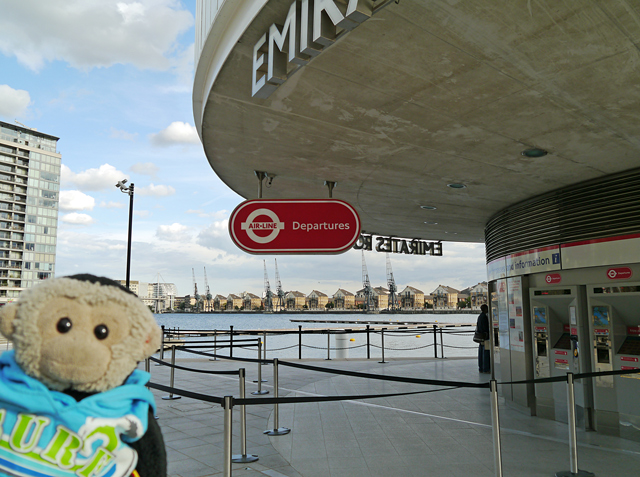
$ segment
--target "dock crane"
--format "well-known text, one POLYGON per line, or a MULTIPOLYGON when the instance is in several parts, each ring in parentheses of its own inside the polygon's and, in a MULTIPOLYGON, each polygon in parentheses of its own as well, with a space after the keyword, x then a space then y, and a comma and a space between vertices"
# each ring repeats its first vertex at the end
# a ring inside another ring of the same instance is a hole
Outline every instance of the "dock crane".
POLYGON ((387 283, 390 294, 389 297, 389 304, 388 309, 394 311, 397 309, 397 294, 396 296, 397 289, 391 265, 390 256, 388 252, 386 255, 386 265, 387 283))
POLYGON ((373 290, 371 286, 367 269, 364 255, 364 251, 362 251, 362 270, 363 292, 365 300, 364 305, 364 310, 369 311, 373 309, 373 290))
POLYGON ((275 308, 277 312, 285 308, 284 295, 284 291, 283 291, 279 274, 277 264, 277 259, 273 259, 275 260, 275 269, 276 287, 277 285, 276 293, 276 297, 275 308))
POLYGON ((265 311, 273 311, 273 293, 270 287, 265 260, 263 260, 264 270, 264 285, 265 289, 264 294, 264 305, 265 311))
POLYGON ((192 267, 192 272, 194 291, 194 296, 195 302, 196 312, 200 312, 200 307, 201 297, 198 292, 197 284, 196 282, 194 269, 192 267))
POLYGON ((203 311, 211 311, 212 305, 212 295, 210 291, 210 288, 208 283, 206 271, 206 267, 204 267, 204 278, 206 291, 205 296, 205 310, 203 311))

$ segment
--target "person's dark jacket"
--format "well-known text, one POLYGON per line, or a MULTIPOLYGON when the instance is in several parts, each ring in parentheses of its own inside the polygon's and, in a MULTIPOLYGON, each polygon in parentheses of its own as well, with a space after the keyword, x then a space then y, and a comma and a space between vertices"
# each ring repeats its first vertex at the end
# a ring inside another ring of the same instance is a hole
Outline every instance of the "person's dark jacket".
POLYGON ((489 320, 488 315, 484 312, 483 312, 478 316, 477 323, 477 327, 478 331, 483 333, 487 336, 487 340, 489 339, 490 333, 489 320))

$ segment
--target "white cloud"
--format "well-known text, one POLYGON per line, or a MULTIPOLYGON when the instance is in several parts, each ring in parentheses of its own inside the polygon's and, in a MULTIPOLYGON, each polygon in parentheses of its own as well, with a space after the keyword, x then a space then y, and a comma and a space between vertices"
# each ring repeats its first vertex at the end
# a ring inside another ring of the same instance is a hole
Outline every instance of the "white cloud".
POLYGON ((113 166, 106 164, 101 165, 98 169, 92 168, 76 174, 67 166, 63 164, 61 168, 61 179, 63 186, 74 185, 81 190, 88 190, 95 191, 114 188, 117 182, 125 178, 129 179, 128 175, 118 170, 113 166))
POLYGON ((147 218, 151 216, 152 214, 147 210, 134 210, 134 216, 136 216, 140 218, 147 218))
POLYGON ((211 249, 220 249, 222 245, 220 239, 224 238, 228 239, 228 219, 215 221, 206 228, 201 231, 198 235, 196 241, 201 246, 211 249))
POLYGON ((173 242, 189 242, 191 238, 188 232, 189 231, 189 227, 178 223, 174 223, 170 225, 160 225, 156 232, 156 237, 162 240, 173 242))
POLYGON ((155 186, 152 182, 149 186, 142 187, 136 190, 137 193, 144 196, 169 196, 175 194, 175 190, 172 186, 160 185, 155 186))
POLYGON ((98 205, 101 207, 110 209, 113 208, 122 208, 126 207, 126 204, 121 202, 117 202, 111 201, 107 202, 103 201, 98 205))
POLYGON ((77 190, 64 190, 60 192, 60 199, 59 206, 60 210, 67 211, 94 210, 95 200, 96 199, 77 190))
POLYGON ((151 162, 145 163, 137 163, 131 166, 129 169, 131 172, 144 175, 147 175, 151 177, 155 177, 159 171, 158 166, 151 162))
POLYGON ((195 214, 199 217, 206 218, 211 218, 217 220, 222 220, 228 217, 229 213, 227 210, 222 210, 211 212, 206 212, 201 209, 190 209, 185 212, 188 214, 195 214))
POLYGON ((133 141, 137 138, 138 134, 139 133, 129 133, 123 130, 118 130, 112 127, 110 130, 110 137, 116 139, 126 140, 129 141, 133 141))
POLYGON ((94 219, 90 215, 73 212, 62 216, 61 221, 65 223, 77 225, 89 225, 94 223, 94 219))
POLYGON ((152 134, 149 136, 152 144, 156 146, 167 146, 179 144, 199 144, 200 140, 195 127, 187 123, 178 121, 176 122, 172 122, 168 127, 156 134, 152 134))
POLYGON ((16 90, 5 84, 0 86, 0 115, 9 118, 24 116, 28 107, 31 102, 30 94, 24 90, 16 90))
POLYGON ((142 0, 125 2, 116 0, 0 0, 0 51, 8 56, 15 56, 20 63, 35 71, 40 70, 46 62, 57 60, 65 61, 74 67, 85 70, 95 67, 107 67, 117 64, 132 64, 139 68, 147 69, 166 70, 172 67, 172 58, 181 54, 175 46, 178 36, 193 25, 193 17, 178 0, 142 0))

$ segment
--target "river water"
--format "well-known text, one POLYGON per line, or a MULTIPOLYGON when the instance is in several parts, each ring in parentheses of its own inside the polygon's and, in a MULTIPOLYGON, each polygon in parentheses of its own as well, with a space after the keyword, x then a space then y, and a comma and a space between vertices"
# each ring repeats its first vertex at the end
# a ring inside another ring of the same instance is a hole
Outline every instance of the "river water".
MULTIPOLYGON (((179 328, 183 330, 229 330, 230 325, 236 330, 297 330, 300 324, 304 329, 313 328, 364 328, 367 321, 388 321, 390 325, 399 322, 418 322, 427 324, 440 323, 475 323, 477 315, 467 314, 372 314, 364 315, 354 314, 310 313, 288 314, 232 313, 166 314, 154 315, 159 325, 163 325, 167 328, 179 328), (356 321, 356 323, 344 324, 308 323, 292 322, 291 320, 333 320, 356 321)), ((405 333, 387 330, 384 335, 385 357, 434 357, 433 333, 421 331, 412 333, 405 333)), ((457 334, 443 332, 444 350, 444 357, 466 357, 477 356, 477 346, 472 340, 473 328, 450 328, 464 333, 457 334)), ((299 338, 297 333, 288 335, 274 335, 268 334, 266 340, 267 358, 291 359, 298 358, 299 348, 299 338)), ((302 358, 321 359, 327 357, 327 334, 305 334, 302 338, 302 358)), ((366 333, 351 333, 346 341, 339 341, 338 347, 348 347, 347 353, 349 358, 367 358, 366 333)), ((381 347, 382 337, 379 332, 370 332, 370 354, 372 359, 380 359, 382 352, 381 347)), ((257 358, 257 348, 240 349, 234 347, 234 356, 257 358)), ((330 337, 331 357, 336 358, 336 335, 330 337)), ((180 352, 176 356, 182 358, 197 356, 180 352)), ((213 338, 187 338, 187 341, 202 340, 213 340, 213 338)), ((438 334, 438 357, 443 356, 438 334)), ((228 355, 228 349, 222 349, 217 352, 222 355, 228 355)), ((220 336, 219 340, 228 339, 228 336, 220 336)), ((234 339, 245 339, 250 337, 242 336, 234 339)))

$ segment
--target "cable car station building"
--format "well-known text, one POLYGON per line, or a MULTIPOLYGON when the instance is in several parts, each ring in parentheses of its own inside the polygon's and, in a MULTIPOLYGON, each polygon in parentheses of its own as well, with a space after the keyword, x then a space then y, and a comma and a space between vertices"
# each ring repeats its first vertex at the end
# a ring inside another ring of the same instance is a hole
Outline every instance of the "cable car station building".
MULTIPOLYGON (((195 122, 211 167, 228 186, 245 198, 257 198, 256 170, 268 173, 272 179, 264 198, 327 198, 325 181, 338 182, 332 194, 356 207, 366 233, 408 238, 485 243, 491 315, 495 332, 497 377, 500 382, 579 372, 640 368, 640 117, 640 2, 519 2, 423 0, 199 0, 193 101, 195 122)), ((605 433, 640 440, 640 380, 625 376, 580 379, 576 387, 579 425, 605 433)), ((528 413, 567 422, 567 405, 562 385, 503 385, 500 391, 508 403, 528 413)))

